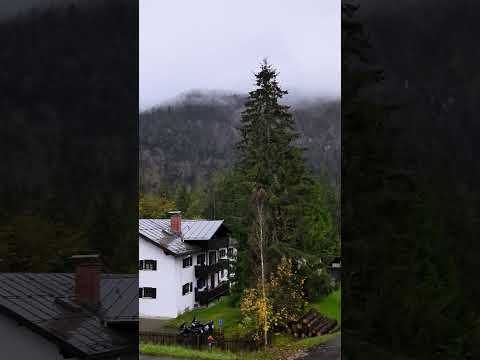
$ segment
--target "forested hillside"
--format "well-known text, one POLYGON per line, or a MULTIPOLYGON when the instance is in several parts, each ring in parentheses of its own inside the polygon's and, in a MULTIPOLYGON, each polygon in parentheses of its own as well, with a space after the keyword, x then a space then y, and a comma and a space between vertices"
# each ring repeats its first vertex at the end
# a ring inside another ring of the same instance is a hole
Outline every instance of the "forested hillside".
MULTIPOLYGON (((480 166, 474 155, 479 152, 477 109, 477 98, 480 78, 467 70, 476 68, 480 53, 476 45, 475 29, 479 27, 476 15, 480 9, 479 2, 438 0, 425 2, 404 1, 388 8, 378 1, 361 3, 360 16, 342 18, 342 79, 361 79, 365 82, 344 81, 342 85, 343 108, 342 173, 342 259, 348 268, 343 279, 343 302, 342 327, 346 334, 356 332, 359 336, 394 352, 406 353, 415 358, 475 359, 480 357, 478 345, 480 339, 478 301, 480 289, 475 278, 478 271, 479 198, 477 189, 480 176, 480 166), (373 84, 378 74, 364 70, 369 67, 382 71, 384 80, 381 84, 373 84), (363 61, 362 66, 353 66, 356 55, 363 61), (381 92, 370 91, 380 86, 381 92), (361 34, 362 22, 366 32, 361 34)), ((344 344, 353 344, 351 337, 344 344)))
POLYGON ((16 18, 12 17, 0 25, 0 41, 2 45, 0 56, 0 111, 2 122, 0 137, 1 182, 0 189, 0 260, 0 270, 19 271, 66 271, 65 263, 70 255, 80 252, 100 252, 114 271, 136 271, 136 259, 130 255, 137 250, 137 128, 136 120, 138 84, 135 78, 129 75, 137 65, 137 33, 131 26, 139 20, 135 3, 123 0, 114 2, 89 2, 86 6, 74 5, 36 10, 16 18))
MULTIPOLYGON (((140 184, 142 193, 155 193, 173 190, 177 184, 187 184, 192 185, 196 182, 206 180, 214 171, 223 170, 232 164, 235 152, 234 148, 238 138, 238 128, 245 101, 245 95, 203 92, 197 91, 188 93, 175 101, 141 113, 139 129, 140 143, 140 184)), ((340 101, 310 100, 301 101, 287 101, 291 107, 300 134, 299 145, 306 148, 306 154, 308 165, 316 175, 326 175, 334 185, 340 183, 340 101)))

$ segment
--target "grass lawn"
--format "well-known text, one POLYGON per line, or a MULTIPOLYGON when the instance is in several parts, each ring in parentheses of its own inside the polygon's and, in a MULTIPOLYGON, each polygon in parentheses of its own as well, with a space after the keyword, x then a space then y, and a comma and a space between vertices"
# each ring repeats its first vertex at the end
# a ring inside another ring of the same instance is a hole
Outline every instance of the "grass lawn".
MULTIPOLYGON (((214 321, 215 328, 217 328, 217 320, 222 319, 222 328, 226 337, 233 337, 239 334, 238 324, 241 319, 240 309, 231 306, 228 302, 228 297, 223 297, 216 303, 207 308, 196 309, 185 313, 176 318, 171 320, 166 323, 166 327, 173 329, 177 329, 185 321, 189 326, 194 316, 199 320, 203 322, 210 320, 214 321)), ((328 317, 335 318, 340 325, 341 319, 341 289, 334 291, 324 298, 317 300, 309 304, 308 308, 313 308, 328 317)))
POLYGON ((207 308, 196 309, 185 313, 174 319, 166 323, 166 327, 177 329, 184 321, 189 327, 194 316, 200 321, 203 322, 210 320, 214 320, 214 326, 218 331, 218 320, 222 319, 222 328, 226 337, 230 338, 238 335, 238 324, 241 318, 240 309, 238 308, 231 307, 228 302, 228 297, 223 297, 216 303, 207 308))
POLYGON ((336 319, 339 324, 341 323, 341 290, 339 289, 331 293, 327 296, 323 298, 313 302, 309 304, 308 308, 313 308, 317 310, 326 316, 331 318, 336 319))
POLYGON ((299 340, 290 337, 285 335, 279 335, 274 338, 274 344, 266 350, 257 352, 241 353, 233 353, 214 350, 210 352, 205 350, 201 351, 177 346, 171 346, 157 345, 140 343, 140 353, 152 355, 160 355, 190 359, 209 360, 218 360, 222 359, 229 360, 277 360, 289 358, 300 349, 310 347, 332 339, 341 334, 338 332, 336 333, 299 340))
POLYGON ((140 353, 151 355, 155 355, 177 357, 187 359, 210 360, 275 360, 280 358, 275 355, 279 352, 273 350, 246 353, 236 353, 224 352, 216 350, 208 351, 203 351, 185 348, 177 346, 168 346, 140 343, 140 353))
POLYGON ((192 359, 209 360, 234 360, 239 359, 234 355, 232 353, 216 351, 217 350, 207 351, 201 351, 187 348, 179 346, 171 346, 151 344, 145 343, 141 343, 139 347, 140 353, 151 355, 161 355, 175 357, 192 359))
MULTIPOLYGON (((301 339, 294 338, 289 335, 279 334, 273 336, 273 346, 267 350, 258 352, 235 354, 227 352, 215 351, 210 352, 206 351, 201 351, 175 346, 166 346, 147 344, 140 344, 140 353, 149 354, 164 355, 174 357, 180 357, 194 359, 217 360, 215 359, 238 360, 272 360, 285 358, 286 354, 291 354, 301 349, 317 345, 341 335, 341 332, 309 338, 301 339)), ((241 319, 240 309, 231 307, 228 302, 228 298, 224 297, 218 302, 207 308, 196 309, 185 313, 175 319, 169 321, 165 326, 169 328, 176 329, 184 322, 189 324, 194 316, 199 320, 203 322, 214 319, 215 327, 217 327, 217 320, 221 318, 223 325, 222 327, 226 337, 232 338, 239 335, 240 331, 238 325, 241 319)), ((325 297, 310 303, 307 308, 314 308, 326 316, 336 319, 340 325, 341 319, 341 290, 336 290, 325 297)))

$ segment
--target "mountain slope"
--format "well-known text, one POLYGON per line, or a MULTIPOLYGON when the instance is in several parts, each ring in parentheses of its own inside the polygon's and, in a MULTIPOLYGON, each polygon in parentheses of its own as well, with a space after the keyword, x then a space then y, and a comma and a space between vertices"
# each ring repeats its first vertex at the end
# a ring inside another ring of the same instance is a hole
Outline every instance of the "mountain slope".
MULTIPOLYGON (((140 184, 142 192, 155 192, 171 190, 179 183, 193 184, 200 179, 205 180, 216 171, 224 169, 231 165, 234 158, 235 146, 238 136, 238 128, 245 97, 241 95, 230 95, 219 93, 197 92, 186 93, 175 102, 163 105, 141 113, 139 118, 140 154, 140 184)), ((307 100, 291 103, 292 111, 296 120, 298 129, 302 135, 299 145, 306 148, 306 158, 314 174, 325 174, 338 185, 340 174, 340 101, 307 100)))

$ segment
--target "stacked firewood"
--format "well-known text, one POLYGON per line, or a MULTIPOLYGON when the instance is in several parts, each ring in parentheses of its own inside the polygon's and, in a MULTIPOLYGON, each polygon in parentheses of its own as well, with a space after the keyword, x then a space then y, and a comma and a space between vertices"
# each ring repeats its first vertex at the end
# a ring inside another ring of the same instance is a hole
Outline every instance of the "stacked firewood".
POLYGON ((296 321, 292 322, 288 327, 287 331, 295 336, 300 338, 311 337, 326 334, 332 331, 337 325, 337 321, 333 319, 328 318, 324 316, 314 309, 311 309, 303 315, 296 321))

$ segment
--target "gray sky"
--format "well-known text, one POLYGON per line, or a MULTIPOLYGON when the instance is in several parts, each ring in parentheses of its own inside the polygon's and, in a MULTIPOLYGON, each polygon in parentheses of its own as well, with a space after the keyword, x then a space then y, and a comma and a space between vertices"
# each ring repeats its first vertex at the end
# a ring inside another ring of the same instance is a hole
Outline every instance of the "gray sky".
POLYGON ((341 57, 340 0, 202 0, 178 0, 172 1, 140 0, 139 43, 139 107, 144 109, 173 98, 179 94, 192 89, 223 90, 245 92, 253 88, 253 72, 257 70, 260 62, 265 56, 280 72, 279 81, 293 95, 340 96, 341 82, 341 57))

